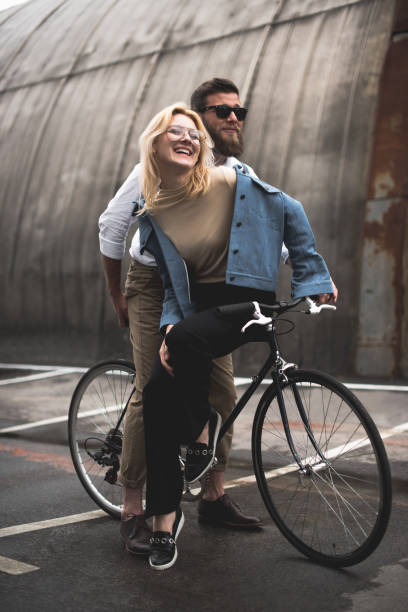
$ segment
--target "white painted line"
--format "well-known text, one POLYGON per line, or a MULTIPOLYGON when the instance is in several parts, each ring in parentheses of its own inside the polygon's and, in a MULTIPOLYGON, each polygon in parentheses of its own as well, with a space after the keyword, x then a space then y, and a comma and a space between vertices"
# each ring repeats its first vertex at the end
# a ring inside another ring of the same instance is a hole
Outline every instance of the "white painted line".
MULTIPOLYGON (((19 525, 0 529, 0 538, 55 527, 61 526, 108 516, 102 509, 89 512, 42 521, 19 525)), ((265 472, 265 477, 269 479, 277 477, 298 469, 297 464, 290 464, 286 466, 265 472)), ((228 489, 256 482, 256 475, 250 475, 226 482, 224 488, 228 489)), ((385 439, 394 435, 408 431, 408 421, 390 429, 381 430, 381 437, 385 439)), ((368 439, 363 439, 350 444, 353 450, 359 446, 363 446, 369 443, 368 439)), ((330 457, 334 456, 341 450, 345 448, 343 445, 330 451, 330 457)), ((201 489, 195 488, 190 491, 196 495, 201 489)))
MULTIPOLYGON (((86 372, 89 368, 70 366, 46 365, 25 364, 7 363, 0 363, 0 369, 21 370, 36 370, 50 373, 50 376, 59 376, 65 373, 73 373, 75 372, 82 373, 86 372)), ((345 382, 344 385, 351 389, 358 390, 408 392, 408 386, 404 385, 371 384, 361 383, 349 383, 345 382)), ((0 381, 0 385, 11 384, 14 382, 22 382, 32 380, 39 380, 43 377, 33 378, 30 376, 13 378, 6 381, 0 381)), ((236 386, 246 385, 252 383, 252 378, 248 377, 235 377, 234 380, 236 386)), ((264 385, 272 383, 272 379, 264 379, 261 384, 264 385)), ((48 377, 44 374, 44 378, 48 377)))
MULTIPOLYGON (((58 368, 60 369, 47 371, 39 374, 35 374, 23 376, 2 380, 0 380, 0 386, 2 386, 19 383, 29 382, 46 379, 48 378, 66 375, 67 374, 81 372, 85 372, 87 368, 58 368)), ((0 367, 1 370, 1 364, 0 367)))
POLYGON ((0 434, 10 433, 23 430, 30 429, 47 425, 54 424, 61 422, 65 422, 68 420, 68 416, 65 415, 60 417, 55 417, 51 419, 44 419, 36 422, 21 424, 22 425, 11 426, 6 428, 0 429, 0 434))
MULTIPOLYGON (((39 421, 12 426, 6 428, 0 429, 0 434, 10 433, 13 432, 45 426, 68 421, 68 414, 62 416, 45 419, 39 421)), ((99 414, 103 414, 112 412, 118 410, 118 405, 115 405, 104 408, 86 411, 80 414, 79 418, 85 418, 91 416, 95 416, 99 414)))
POLYGON ((102 509, 89 512, 61 517, 53 519, 18 525, 0 529, 0 538, 34 531, 76 523, 108 516, 102 509))
POLYGON ((17 561, 13 559, 2 556, 0 556, 0 572, 2 572, 13 575, 19 575, 30 572, 35 571, 40 569, 39 567, 21 562, 17 561))
POLYGON ((383 391, 396 392, 408 392, 408 386, 400 385, 371 384, 357 383, 350 383, 344 382, 343 384, 350 389, 355 390, 383 391))
MULTIPOLYGON (((369 384, 361 383, 350 383, 344 382, 343 384, 348 388, 352 390, 364 390, 375 391, 408 392, 408 386, 400 385, 369 384)), ((246 385, 251 383, 253 379, 251 378, 239 377, 235 377, 234 380, 236 386, 246 385)), ((268 385, 272 383, 272 379, 264 379, 260 385, 268 385)))
MULTIPOLYGON (((298 469, 297 464, 293 463, 286 466, 265 472, 265 478, 270 479, 289 473, 298 469)), ((408 422, 407 422, 389 429, 380 430, 380 435, 383 440, 398 434, 403 433, 408 431, 408 422)), ((250 484, 257 481, 255 475, 242 477, 231 481, 228 481, 223 488, 233 488, 241 485, 250 484)), ((370 440, 366 439, 359 440, 349 443, 350 449, 354 450, 357 448, 370 444, 370 440)), ((339 446, 339 447, 331 449, 327 455, 328 459, 336 456, 339 451, 347 450, 347 446, 339 446)), ((196 495, 200 489, 193 489, 192 493, 196 495)), ((305 460, 307 462, 309 458, 305 460)))
MULTIPOLYGON (((73 370, 74 366, 47 365, 24 364, 12 363, 0 363, 0 370, 4 369, 17 370, 47 371, 60 369, 73 370)), ((77 368, 78 370, 82 370, 86 371, 87 368, 77 368)))

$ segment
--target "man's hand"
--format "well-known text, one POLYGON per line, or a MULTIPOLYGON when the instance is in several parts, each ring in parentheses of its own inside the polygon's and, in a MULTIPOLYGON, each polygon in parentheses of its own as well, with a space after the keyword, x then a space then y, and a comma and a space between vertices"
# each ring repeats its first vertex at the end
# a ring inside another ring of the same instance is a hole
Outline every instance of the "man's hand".
MULTIPOLYGON (((169 374, 173 377, 174 377, 174 371, 172 367, 170 366, 169 362, 170 358, 170 354, 166 343, 164 339, 160 348, 159 352, 161 363, 162 365, 169 374)), ((167 335, 173 326, 174 325, 168 325, 166 329, 166 335, 167 335)))
POLYGON ((102 254, 101 256, 105 275, 106 282, 111 298, 118 321, 120 327, 128 327, 129 323, 127 301, 121 290, 121 260, 112 259, 102 254))
POLYGON ((121 293, 115 296, 112 296, 112 300, 114 308, 118 321, 120 328, 129 327, 128 311, 127 300, 124 294, 121 293))
POLYGON ((335 304, 337 302, 338 296, 338 290, 332 278, 330 276, 330 278, 332 285, 333 290, 332 295, 332 300, 335 304))
POLYGON ((312 296, 312 297, 318 305, 321 304, 330 304, 336 301, 337 297, 335 300, 334 295, 335 294, 324 293, 326 294, 321 294, 316 296, 312 296))
POLYGON ((333 290, 332 294, 327 293, 321 294, 317 296, 316 295, 316 300, 317 304, 319 304, 336 303, 338 298, 338 290, 332 278, 330 278, 332 284, 333 290))

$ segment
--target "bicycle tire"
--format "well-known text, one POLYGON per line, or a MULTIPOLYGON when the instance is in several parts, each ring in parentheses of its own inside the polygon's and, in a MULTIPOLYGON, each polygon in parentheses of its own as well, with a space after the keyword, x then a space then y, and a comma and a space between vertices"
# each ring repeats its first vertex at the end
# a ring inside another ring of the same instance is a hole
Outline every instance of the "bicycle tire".
POLYGON ((122 486, 116 476, 119 467, 121 447, 122 423, 118 435, 112 440, 109 433, 114 431, 133 390, 135 371, 133 363, 123 360, 111 360, 97 363, 82 376, 75 389, 70 403, 68 423, 68 436, 71 455, 75 469, 80 481, 89 495, 100 508, 116 519, 120 519, 122 502, 122 486), (105 464, 111 461, 113 465, 105 464), (96 460, 97 455, 101 463, 96 460))
POLYGON ((392 494, 390 468, 382 439, 371 417, 358 399, 350 390, 330 376, 313 370, 293 369, 286 373, 288 381, 282 384, 282 391, 293 441, 306 470, 302 472, 293 457, 284 432, 274 385, 270 385, 261 398, 254 419, 252 435, 252 454, 257 483, 266 508, 282 533, 299 551, 316 562, 331 567, 345 567, 361 562, 373 552, 383 538, 390 517, 392 494), (303 402, 314 438, 324 457, 324 461, 317 453, 299 415, 293 394, 293 384, 298 390, 303 402))

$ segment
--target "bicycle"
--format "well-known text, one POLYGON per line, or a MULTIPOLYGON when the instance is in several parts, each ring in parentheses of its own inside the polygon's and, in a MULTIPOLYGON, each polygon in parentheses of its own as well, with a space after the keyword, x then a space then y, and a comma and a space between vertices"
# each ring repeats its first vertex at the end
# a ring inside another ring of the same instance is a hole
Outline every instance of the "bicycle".
MULTIPOLYGON (((219 307, 228 315, 248 312, 249 319, 243 330, 252 325, 262 325, 270 350, 269 356, 221 428, 219 439, 225 434, 270 371, 273 379, 262 395, 254 416, 252 432, 252 460, 258 488, 267 510, 284 536, 302 553, 316 562, 332 567, 345 567, 361 562, 373 552, 384 536, 390 516, 392 495, 390 468, 382 439, 371 417, 355 395, 336 379, 322 372, 300 368, 282 359, 277 340, 277 323, 281 315, 295 308, 302 302, 303 298, 288 302, 281 302, 273 306, 250 303, 219 307)), ((121 426, 133 392, 134 367, 130 362, 119 360, 99 363, 90 369, 80 380, 74 392, 70 407, 68 428, 71 454, 76 471, 87 492, 102 509, 115 518, 120 518, 121 490, 117 478, 119 468, 122 438, 121 426)), ((308 313, 317 314, 327 305, 318 306, 307 297, 308 313)))

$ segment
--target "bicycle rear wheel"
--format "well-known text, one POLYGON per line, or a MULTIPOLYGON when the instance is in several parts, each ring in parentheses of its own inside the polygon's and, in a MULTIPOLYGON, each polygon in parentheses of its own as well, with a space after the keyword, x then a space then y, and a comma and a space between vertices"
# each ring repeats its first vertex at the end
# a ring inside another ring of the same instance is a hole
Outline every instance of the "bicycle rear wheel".
POLYGON ((252 448, 254 467, 258 485, 266 507, 284 536, 302 553, 320 563, 334 567, 350 566, 364 560, 379 544, 386 530, 391 510, 391 475, 383 442, 373 421, 358 399, 343 385, 330 376, 319 372, 295 369, 287 373, 288 381, 281 386, 291 433, 295 447, 305 469, 301 470, 290 450, 283 427, 275 389, 272 384, 264 393, 258 406, 253 425, 252 448), (294 386, 298 390, 313 436, 309 435, 299 414, 294 395, 294 386), (317 452, 312 443, 313 437, 321 454, 317 452))
POLYGON ((73 394, 69 410, 68 431, 69 445, 74 466, 77 474, 86 491, 99 507, 115 518, 120 518, 122 501, 122 485, 117 479, 122 445, 123 420, 118 424, 134 389, 133 384, 135 373, 133 363, 125 361, 116 360, 98 363, 85 373, 79 382, 73 394))

